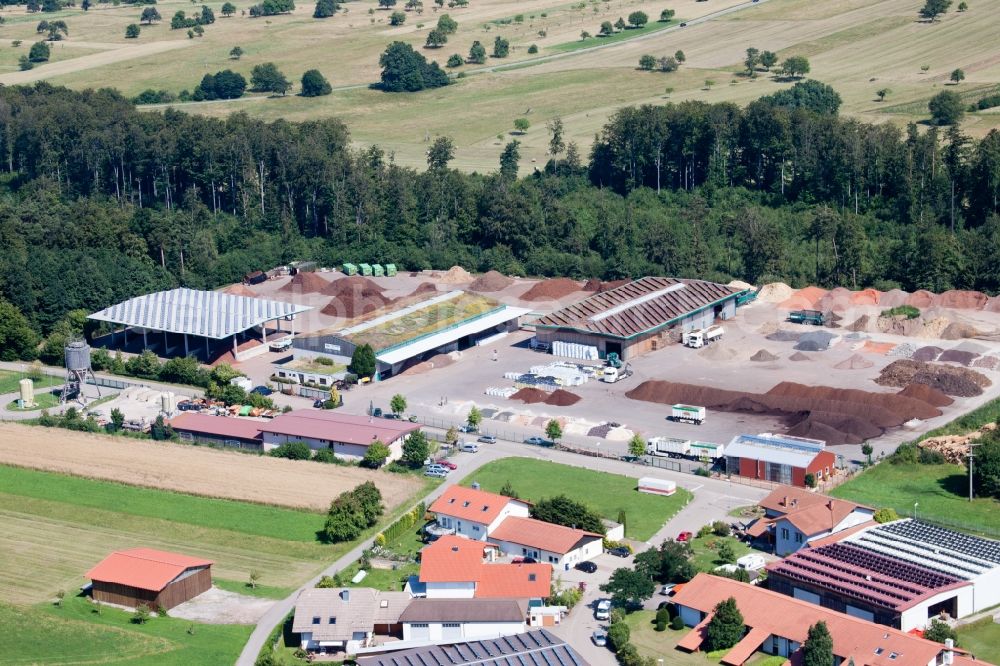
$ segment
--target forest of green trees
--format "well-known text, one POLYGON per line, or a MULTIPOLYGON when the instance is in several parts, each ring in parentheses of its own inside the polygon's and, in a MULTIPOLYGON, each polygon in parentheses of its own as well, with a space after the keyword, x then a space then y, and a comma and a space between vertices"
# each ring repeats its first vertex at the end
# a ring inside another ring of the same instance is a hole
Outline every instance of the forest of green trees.
POLYGON ((1000 132, 975 142, 950 129, 866 125, 808 105, 778 106, 775 100, 761 100, 746 107, 695 102, 623 109, 609 120, 587 161, 559 136, 552 136, 553 158, 543 170, 516 178, 516 161, 491 174, 466 174, 447 167, 452 151, 430 151, 434 161, 425 172, 399 166, 379 147, 352 151, 346 126, 338 120, 264 123, 239 113, 221 121, 172 111, 141 112, 115 91, 76 91, 40 83, 32 87, 0 87, 0 297, 14 305, 44 335, 73 309, 95 310, 136 294, 178 285, 211 288, 294 259, 314 259, 327 266, 349 261, 391 262, 405 269, 446 268, 458 263, 471 270, 493 269, 515 274, 616 278, 649 274, 829 285, 1000 290, 1000 132))

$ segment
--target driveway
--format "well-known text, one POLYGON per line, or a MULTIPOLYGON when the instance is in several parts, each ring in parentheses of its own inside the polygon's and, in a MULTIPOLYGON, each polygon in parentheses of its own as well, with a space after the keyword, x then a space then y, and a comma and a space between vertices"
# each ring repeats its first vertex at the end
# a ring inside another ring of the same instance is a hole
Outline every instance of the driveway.
POLYGON ((594 616, 596 604, 600 599, 607 598, 606 594, 600 591, 599 586, 607 581, 614 569, 632 566, 632 558, 621 558, 605 553, 592 560, 598 567, 598 571, 590 575, 574 569, 557 573, 564 583, 574 583, 585 582, 587 587, 583 597, 577 605, 563 620, 559 626, 548 628, 552 633, 564 639, 591 664, 595 666, 610 666, 617 662, 609 648, 596 646, 591 639, 593 632, 598 629, 607 630, 608 621, 597 621, 594 616))
POLYGON ((213 587, 191 600, 174 607, 168 613, 172 617, 208 624, 237 624, 252 625, 257 623, 276 602, 272 599, 264 599, 241 594, 213 587))

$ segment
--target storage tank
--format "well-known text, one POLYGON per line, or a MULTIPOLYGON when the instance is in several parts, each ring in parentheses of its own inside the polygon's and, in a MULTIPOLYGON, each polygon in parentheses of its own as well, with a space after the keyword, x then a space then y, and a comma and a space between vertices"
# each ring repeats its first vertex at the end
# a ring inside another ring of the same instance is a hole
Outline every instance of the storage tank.
POLYGON ((20 399, 25 407, 29 407, 35 405, 34 398, 33 381, 28 378, 22 378, 19 382, 20 399))
POLYGON ((161 411, 168 414, 174 412, 174 394, 171 392, 164 392, 160 394, 161 411))
POLYGON ((90 346, 83 340, 75 340, 67 343, 64 348, 65 360, 65 365, 68 371, 83 371, 90 370, 91 366, 90 352, 91 352, 90 346))

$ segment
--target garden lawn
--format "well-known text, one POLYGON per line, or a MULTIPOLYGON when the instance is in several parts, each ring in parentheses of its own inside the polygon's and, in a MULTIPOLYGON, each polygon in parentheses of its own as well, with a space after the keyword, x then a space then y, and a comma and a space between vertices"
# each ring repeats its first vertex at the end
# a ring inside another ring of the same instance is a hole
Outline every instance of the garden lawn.
POLYGON ((709 661, 703 653, 686 653, 676 649, 677 644, 691 629, 687 627, 679 631, 673 630, 669 626, 662 632, 655 631, 655 611, 636 611, 626 616, 626 621, 630 629, 630 642, 635 645, 641 656, 648 657, 662 661, 663 666, 704 666, 710 663, 719 663, 709 661))
POLYGON ((18 400, 11 401, 7 406, 7 409, 13 411, 39 411, 45 409, 52 409, 58 407, 60 402, 60 398, 56 393, 48 392, 36 392, 34 396, 34 406, 29 407, 22 409, 18 407, 18 400))
POLYGON ((52 605, 17 607, 0 604, 0 653, 4 664, 15 665, 56 664, 114 664, 122 666, 213 666, 234 662, 252 630, 252 626, 218 625, 200 624, 168 617, 152 619, 142 626, 130 623, 131 613, 107 607, 97 614, 94 606, 87 598, 67 596, 61 609, 52 605))
POLYGON ((626 536, 631 539, 646 541, 691 499, 691 493, 681 488, 669 497, 640 493, 636 490, 637 480, 630 477, 585 469, 551 462, 525 458, 507 458, 486 464, 461 482, 465 486, 477 481, 484 490, 497 492, 508 480, 522 499, 536 502, 542 499, 563 494, 590 507, 606 519, 616 520, 623 509, 626 517, 626 536))
POLYGON ((709 572, 726 563, 719 559, 718 552, 719 548, 723 542, 727 542, 732 546, 736 559, 751 552, 751 548, 746 544, 732 537, 719 537, 712 534, 702 537, 697 537, 691 540, 693 555, 691 561, 699 571, 709 572))
POLYGON ((878 508, 893 507, 900 516, 911 516, 917 501, 917 517, 965 530, 995 536, 1000 535, 996 515, 1000 502, 986 498, 977 498, 972 503, 968 501, 968 479, 966 467, 958 465, 923 465, 917 464, 895 465, 883 461, 833 490, 832 495, 878 508))
MULTIPOLYGON (((19 381, 27 376, 25 374, 9 371, 4 371, 0 370, 0 395, 17 392, 19 391, 19 381)), ((34 387, 36 390, 63 384, 59 378, 48 375, 42 375, 41 379, 34 380, 34 387)))
POLYGON ((968 650, 978 659, 993 663, 1000 663, 1000 624, 995 623, 990 617, 958 628, 958 643, 961 648, 968 650))

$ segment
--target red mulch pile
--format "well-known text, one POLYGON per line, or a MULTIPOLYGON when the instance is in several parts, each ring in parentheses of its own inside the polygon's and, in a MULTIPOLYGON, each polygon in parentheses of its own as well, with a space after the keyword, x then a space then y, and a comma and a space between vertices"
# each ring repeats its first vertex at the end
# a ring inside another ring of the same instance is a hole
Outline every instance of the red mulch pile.
POLYGON ((426 294, 433 294, 438 292, 437 287, 433 283, 429 282, 424 282, 419 284, 409 296, 416 296, 426 294))
POLYGON ((601 293, 612 290, 629 283, 631 279, 623 279, 611 281, 602 281, 592 277, 591 279, 587 280, 583 287, 583 291, 591 291, 601 293))
POLYGON ((943 407, 953 404, 954 400, 935 388, 925 384, 914 383, 908 385, 896 394, 917 399, 937 407, 943 407))
POLYGON ((317 274, 313 272, 299 272, 286 284, 277 291, 288 293, 325 293, 329 283, 317 274))
POLYGON ((371 280, 360 276, 350 276, 335 281, 326 286, 322 293, 333 296, 329 303, 322 310, 323 314, 347 318, 354 318, 380 309, 395 301, 382 295, 384 290, 371 280))
POLYGON ((518 400, 528 404, 543 403, 548 399, 549 394, 537 388, 526 387, 519 390, 510 397, 511 400, 518 400))
POLYGON ((952 290, 943 292, 936 297, 934 304, 939 307, 962 309, 983 309, 987 304, 989 297, 981 292, 975 291, 952 290))
POLYGON ((249 297, 255 297, 259 296, 244 284, 235 284, 223 289, 223 292, 230 295, 249 297))
POLYGON ((484 292, 493 292, 500 291, 514 284, 514 280, 496 271, 490 271, 480 276, 472 282, 469 288, 471 291, 484 292))
POLYGON ((781 382, 764 394, 751 393, 654 380, 644 382, 625 395, 630 398, 663 404, 687 403, 723 411, 761 413, 785 418, 791 426, 790 434, 824 433, 823 439, 831 444, 858 443, 882 433, 887 428, 896 427, 913 418, 925 419, 941 415, 940 410, 932 404, 913 397, 889 393, 876 393, 853 389, 838 389, 820 386, 808 386, 791 382, 781 382))
POLYGON ((557 406, 569 406, 575 404, 581 400, 580 396, 568 391, 561 389, 557 389, 551 393, 545 401, 546 404, 557 406))
POLYGON ((568 278, 561 277, 545 280, 537 283, 525 292, 520 298, 527 301, 556 300, 563 298, 573 293, 581 290, 580 284, 568 278))

